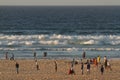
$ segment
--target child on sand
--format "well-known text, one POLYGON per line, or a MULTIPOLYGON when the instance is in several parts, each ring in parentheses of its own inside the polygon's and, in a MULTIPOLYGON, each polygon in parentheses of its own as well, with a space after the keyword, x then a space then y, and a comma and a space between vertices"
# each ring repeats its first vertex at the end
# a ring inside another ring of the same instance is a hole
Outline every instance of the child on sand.
POLYGON ((104 71, 104 68, 102 64, 100 70, 101 71, 101 75, 103 75, 104 71))

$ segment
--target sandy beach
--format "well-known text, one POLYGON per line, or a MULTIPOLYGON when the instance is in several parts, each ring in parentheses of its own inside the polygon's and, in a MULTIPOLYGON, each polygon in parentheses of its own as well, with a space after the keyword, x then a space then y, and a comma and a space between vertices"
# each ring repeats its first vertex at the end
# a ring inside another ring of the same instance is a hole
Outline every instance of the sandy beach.
POLYGON ((97 67, 96 67, 93 65, 91 65, 91 69, 90 74, 87 74, 86 66, 84 63, 84 73, 85 74, 81 75, 81 64, 77 64, 74 66, 75 74, 76 75, 68 75, 69 70, 71 65, 70 60, 56 60, 57 64, 57 72, 55 71, 55 67, 54 60, 42 59, 40 59, 37 61, 39 66, 39 70, 36 69, 36 65, 34 60, 17 60, 13 61, 7 60, 0 60, 0 80, 120 80, 120 68, 119 70, 120 63, 119 59, 115 60, 116 59, 113 59, 110 61, 112 66, 112 71, 108 70, 105 70, 104 74, 102 75, 101 76, 100 69, 100 65, 97 67), (18 62, 19 64, 19 74, 16 73, 15 63, 18 62))

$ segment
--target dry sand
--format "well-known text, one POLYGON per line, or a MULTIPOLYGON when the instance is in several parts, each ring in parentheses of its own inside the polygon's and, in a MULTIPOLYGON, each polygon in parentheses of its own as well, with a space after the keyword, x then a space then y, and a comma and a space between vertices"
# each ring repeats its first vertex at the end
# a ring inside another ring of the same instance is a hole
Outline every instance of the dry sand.
POLYGON ((100 74, 100 69, 98 66, 98 68, 93 65, 91 65, 91 71, 90 75, 86 74, 86 65, 84 65, 84 75, 81 75, 81 71, 80 69, 81 65, 79 64, 75 65, 74 68, 76 74, 74 75, 68 75, 68 74, 70 67, 71 63, 70 65, 70 60, 57 60, 58 70, 59 71, 55 72, 55 67, 54 60, 43 59, 39 59, 41 60, 38 60, 38 62, 40 70, 37 70, 36 68, 35 61, 33 60, 16 60, 19 64, 20 65, 19 74, 16 73, 15 62, 16 61, 4 60, 0 60, 0 80, 120 80, 120 62, 119 58, 118 60, 111 60, 112 70, 113 71, 107 70, 106 69, 103 75, 100 74))

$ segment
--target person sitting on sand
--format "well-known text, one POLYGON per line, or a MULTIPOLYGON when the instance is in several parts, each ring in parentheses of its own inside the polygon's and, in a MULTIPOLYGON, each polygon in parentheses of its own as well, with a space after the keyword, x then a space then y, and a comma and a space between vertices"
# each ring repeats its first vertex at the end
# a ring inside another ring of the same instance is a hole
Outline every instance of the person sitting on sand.
POLYGON ((74 74, 75 76, 75 72, 73 68, 74 66, 74 57, 73 60, 71 64, 71 67, 69 71, 69 74, 74 74))
POLYGON ((74 74, 75 76, 75 72, 72 66, 69 71, 69 74, 74 74))
POLYGON ((14 60, 14 54, 12 52, 12 55, 10 59, 10 60, 14 60))

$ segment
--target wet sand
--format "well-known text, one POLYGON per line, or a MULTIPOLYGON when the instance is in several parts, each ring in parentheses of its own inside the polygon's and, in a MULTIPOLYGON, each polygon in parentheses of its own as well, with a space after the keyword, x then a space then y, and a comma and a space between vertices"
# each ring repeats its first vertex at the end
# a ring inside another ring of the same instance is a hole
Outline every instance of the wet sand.
POLYGON ((106 69, 103 75, 101 75, 100 70, 100 65, 97 67, 96 67, 93 65, 91 65, 91 70, 90 74, 87 74, 86 65, 84 65, 84 75, 81 75, 81 64, 76 64, 74 67, 75 73, 77 74, 73 75, 68 75, 69 70, 71 65, 70 60, 56 60, 57 64, 57 72, 55 71, 55 67, 54 60, 42 59, 40 59, 38 60, 39 70, 36 69, 36 65, 34 60, 18 60, 14 61, 6 60, 0 60, 0 80, 120 80, 120 60, 118 59, 112 59, 110 62, 112 66, 112 71, 111 71, 108 69, 107 71, 106 69), (17 61, 19 64, 19 74, 16 73, 15 62, 17 61))

